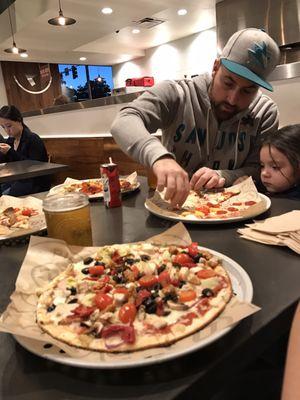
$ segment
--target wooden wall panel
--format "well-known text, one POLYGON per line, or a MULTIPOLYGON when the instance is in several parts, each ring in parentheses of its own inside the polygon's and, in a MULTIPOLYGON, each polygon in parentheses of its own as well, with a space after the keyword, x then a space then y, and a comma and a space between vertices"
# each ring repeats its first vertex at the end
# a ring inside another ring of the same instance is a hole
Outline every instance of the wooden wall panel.
POLYGON ((48 138, 43 139, 51 162, 54 162, 69 165, 69 170, 56 174, 53 178, 53 184, 55 185, 63 182, 67 176, 76 179, 86 179, 100 176, 99 168, 101 164, 109 161, 110 156, 118 165, 120 175, 127 175, 136 170, 140 175, 146 175, 146 168, 133 160, 124 153, 122 151, 115 142, 113 138, 48 138))
POLYGON ((15 105, 22 112, 32 111, 48 107, 53 105, 54 98, 61 94, 60 77, 57 64, 49 64, 52 77, 52 83, 48 90, 40 94, 32 94, 28 93, 19 87, 15 81, 14 76, 16 77, 22 86, 31 91, 39 91, 46 87, 49 80, 49 75, 43 75, 43 71, 47 68, 48 64, 39 63, 19 62, 1 61, 4 81, 9 105, 15 105), (28 77, 32 77, 36 85, 31 86, 27 78, 28 77))

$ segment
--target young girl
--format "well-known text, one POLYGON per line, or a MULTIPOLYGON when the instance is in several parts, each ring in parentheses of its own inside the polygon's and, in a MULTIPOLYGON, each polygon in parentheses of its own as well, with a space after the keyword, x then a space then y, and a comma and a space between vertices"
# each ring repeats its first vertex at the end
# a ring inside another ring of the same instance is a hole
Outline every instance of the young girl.
POLYGON ((283 193, 291 198, 300 198, 300 124, 299 124, 282 127, 276 134, 269 134, 263 138, 262 145, 260 152, 261 172, 261 179, 262 183, 269 193, 283 193))

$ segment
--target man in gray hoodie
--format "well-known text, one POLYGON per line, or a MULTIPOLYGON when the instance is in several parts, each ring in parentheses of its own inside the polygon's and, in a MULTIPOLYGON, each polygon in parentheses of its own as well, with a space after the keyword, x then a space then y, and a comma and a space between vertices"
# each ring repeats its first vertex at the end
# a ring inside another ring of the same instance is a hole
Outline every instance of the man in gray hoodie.
POLYGON ((257 175, 259 171, 259 159, 258 152, 261 133, 276 131, 278 127, 278 112, 276 104, 259 90, 259 85, 272 92, 272 86, 265 80, 279 62, 280 51, 273 39, 263 31, 255 28, 248 28, 235 33, 226 44, 220 57, 214 61, 212 76, 204 74, 190 80, 164 81, 147 90, 137 99, 121 110, 113 124, 111 132, 116 141, 124 151, 139 162, 152 168, 157 178, 158 191, 167 188, 165 197, 174 206, 182 205, 190 189, 211 188, 231 185, 235 180, 244 175, 257 175), (161 142, 152 134, 158 130, 162 129, 162 138, 161 142))

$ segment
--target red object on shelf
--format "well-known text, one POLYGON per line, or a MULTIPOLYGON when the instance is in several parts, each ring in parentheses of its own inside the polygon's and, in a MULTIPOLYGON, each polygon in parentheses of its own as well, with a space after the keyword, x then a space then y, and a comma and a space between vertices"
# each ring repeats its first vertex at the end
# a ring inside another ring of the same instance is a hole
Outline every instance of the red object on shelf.
POLYGON ((143 86, 150 87, 154 85, 154 77, 150 77, 144 76, 146 77, 136 78, 130 78, 126 79, 126 86, 143 86))

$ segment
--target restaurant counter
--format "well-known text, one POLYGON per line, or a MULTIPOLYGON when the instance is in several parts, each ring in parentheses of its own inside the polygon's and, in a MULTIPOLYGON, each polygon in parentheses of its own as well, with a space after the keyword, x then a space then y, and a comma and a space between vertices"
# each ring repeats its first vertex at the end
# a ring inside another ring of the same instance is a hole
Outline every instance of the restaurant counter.
MULTIPOLYGON (((1 399, 6 400, 16 399, 21 400, 99 399, 187 400, 203 398, 209 399, 223 383, 232 379, 236 374, 253 361, 266 349, 288 331, 295 306, 299 298, 300 266, 300 256, 285 247, 269 246, 241 239, 236 230, 243 226, 245 222, 221 224, 191 224, 186 226, 193 240, 204 246, 222 253, 232 258, 249 274, 254 288, 253 303, 262 308, 259 312, 243 320, 226 335, 209 345, 197 351, 162 363, 135 368, 121 369, 89 369, 63 365, 35 356, 23 348, 8 334, 0 333, 0 353, 1 399)), ((107 209, 100 200, 91 203, 92 226, 95 245, 132 242, 143 240, 160 233, 173 226, 174 222, 162 219, 150 214, 144 207, 144 201, 148 194, 146 179, 140 177, 142 191, 129 194, 123 200, 123 207, 107 209)), ((20 242, 9 247, 4 245, 0 247, 1 264, 0 297, 0 311, 3 312, 14 289, 14 285, 28 245, 20 242)), ((294 209, 299 209, 299 202, 293 200, 274 198, 270 210, 258 218, 278 215, 294 209)))

